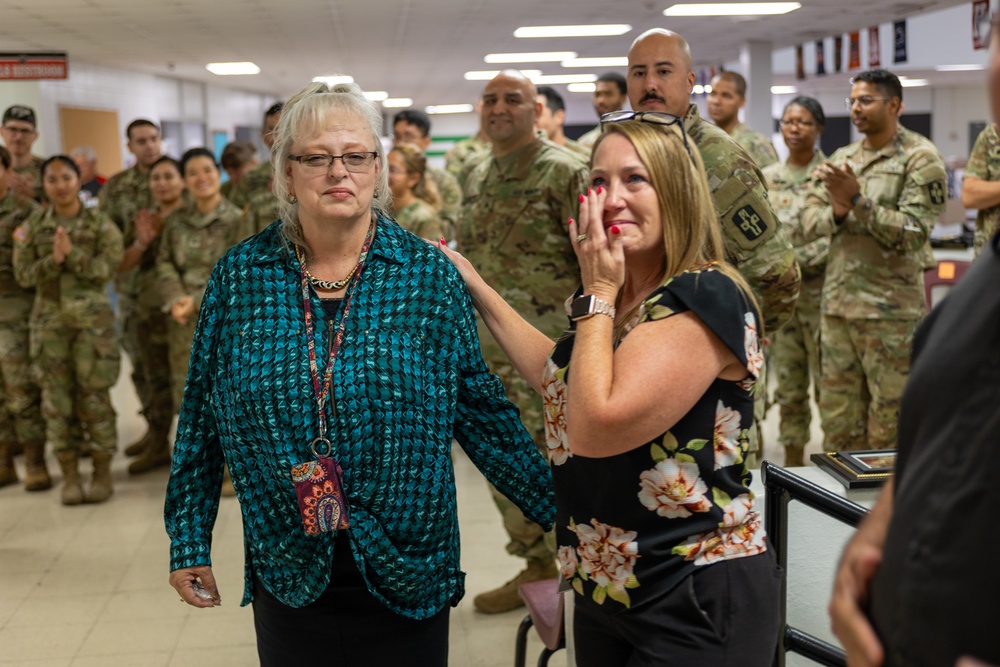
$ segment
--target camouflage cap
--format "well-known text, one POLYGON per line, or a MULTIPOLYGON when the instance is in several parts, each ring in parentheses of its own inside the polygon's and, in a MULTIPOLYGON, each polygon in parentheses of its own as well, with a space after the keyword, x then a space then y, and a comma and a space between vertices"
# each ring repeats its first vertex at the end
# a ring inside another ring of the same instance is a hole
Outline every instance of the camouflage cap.
POLYGON ((12 120, 21 121, 29 123, 33 126, 37 126, 35 112, 32 108, 24 105, 12 105, 6 109, 3 115, 2 123, 12 120))

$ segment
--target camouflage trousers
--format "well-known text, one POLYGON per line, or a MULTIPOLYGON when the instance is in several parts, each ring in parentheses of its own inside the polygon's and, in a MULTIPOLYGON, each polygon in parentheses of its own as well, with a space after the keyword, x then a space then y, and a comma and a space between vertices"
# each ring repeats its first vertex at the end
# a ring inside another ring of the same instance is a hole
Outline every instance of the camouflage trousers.
POLYGON ((167 315, 159 310, 138 306, 130 296, 120 295, 119 308, 122 336, 122 347, 131 359, 133 369, 131 377, 141 404, 142 412, 151 429, 165 431, 169 429, 174 410, 171 386, 167 315))
MULTIPOLYGON (((510 539, 505 549, 511 554, 532 561, 552 563, 556 552, 555 531, 545 531, 542 527, 526 518, 520 508, 490 484, 490 489, 494 502, 501 513, 504 528, 510 539)), ((547 450, 545 443, 542 398, 526 381, 520 377, 506 358, 495 357, 488 360, 491 370, 499 376, 505 386, 508 398, 520 408, 522 423, 531 435, 542 457, 547 459, 547 450)))
POLYGON ((821 345, 820 414, 825 435, 824 450, 832 451, 894 448, 896 444, 900 401, 909 372, 913 333, 919 320, 849 319, 823 314, 821 326, 821 345))
POLYGON ((26 322, 0 324, 0 449, 19 443, 22 447, 45 445, 45 424, 41 410, 41 392, 31 373, 29 338, 29 328, 26 322))
POLYGON ((120 369, 120 357, 114 328, 85 329, 33 326, 31 332, 31 353, 33 373, 42 390, 42 413, 45 419, 47 438, 54 452, 83 449, 88 447, 74 427, 77 421, 89 437, 89 447, 114 453, 117 446, 116 415, 111 402, 109 390, 117 380, 120 369))
POLYGON ((802 284, 794 315, 772 338, 770 349, 770 364, 776 380, 775 401, 780 409, 780 427, 779 442, 784 447, 802 447, 809 442, 811 435, 810 427, 812 414, 808 391, 811 380, 817 402, 819 398, 820 358, 820 303, 823 279, 802 284))
POLYGON ((169 352, 170 382, 172 398, 172 407, 175 414, 180 411, 187 375, 196 322, 192 321, 185 325, 179 324, 167 315, 168 348, 169 352))

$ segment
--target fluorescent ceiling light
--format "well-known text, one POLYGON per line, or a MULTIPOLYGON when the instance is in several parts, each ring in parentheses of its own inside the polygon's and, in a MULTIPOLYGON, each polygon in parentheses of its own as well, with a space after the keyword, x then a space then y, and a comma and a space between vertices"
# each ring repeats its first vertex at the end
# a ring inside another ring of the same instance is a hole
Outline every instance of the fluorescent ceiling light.
POLYGON ((260 73, 260 68, 255 64, 251 62, 223 62, 219 63, 210 63, 206 65, 206 69, 214 74, 223 76, 236 75, 254 75, 260 73))
MULTIPOLYGON (((464 79, 470 81, 487 81, 491 80, 503 72, 500 70, 491 70, 489 71, 469 71, 464 73, 464 79)), ((533 69, 528 70, 516 70, 528 78, 539 76, 542 74, 542 70, 533 69)))
POLYGON ((963 64, 959 64, 955 65, 950 65, 936 66, 935 71, 942 71, 946 72, 951 71, 976 71, 985 69, 985 65, 963 64))
POLYGON ((567 86, 567 90, 570 92, 579 93, 593 93, 596 89, 596 83, 572 83, 567 86))
POLYGON ((585 67, 624 67, 628 65, 628 60, 627 56, 620 56, 618 57, 593 57, 575 58, 564 60, 561 65, 568 68, 585 67))
POLYGON ((388 91, 365 91, 364 95, 368 100, 380 102, 386 100, 388 97, 388 91))
POLYGON ((929 79, 912 79, 905 77, 899 77, 901 86, 905 88, 906 87, 920 87, 929 85, 929 79))
POLYGON ((775 85, 770 88, 771 93, 775 95, 788 94, 794 94, 798 92, 797 86, 792 85, 775 85))
POLYGON ((716 3, 694 4, 676 4, 662 11, 665 16, 743 16, 776 15, 784 14, 801 8, 801 4, 797 2, 748 2, 744 3, 716 3))
POLYGON ((424 108, 427 114, 443 114, 466 113, 474 111, 474 106, 471 104, 447 104, 443 105, 431 105, 424 108))
POLYGON ((491 64, 520 63, 541 62, 560 62, 571 59, 576 58, 578 53, 569 51, 561 52, 545 52, 523 53, 499 53, 487 54, 484 58, 485 62, 491 64))
POLYGON ((632 30, 632 26, 624 24, 610 24, 606 25, 575 25, 553 26, 539 26, 519 27, 514 33, 515 38, 579 37, 584 36, 615 36, 624 34, 632 30))
POLYGON ((381 102, 383 107, 388 108, 407 108, 413 106, 413 100, 410 98, 387 98, 381 102))
POLYGON ((549 85, 579 83, 591 83, 597 80, 597 74, 574 74, 570 75, 542 75, 530 77, 532 82, 536 84, 549 85))
POLYGON ((333 86, 338 84, 347 83, 347 84, 354 83, 354 77, 347 75, 329 75, 327 76, 318 76, 313 78, 312 81, 325 83, 329 86, 333 86))

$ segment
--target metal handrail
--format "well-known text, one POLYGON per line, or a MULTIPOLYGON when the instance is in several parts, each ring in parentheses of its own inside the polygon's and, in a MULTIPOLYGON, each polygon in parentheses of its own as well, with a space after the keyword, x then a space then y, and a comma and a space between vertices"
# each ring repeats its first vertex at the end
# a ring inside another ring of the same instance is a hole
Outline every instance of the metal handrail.
MULTIPOLYGON (((843 498, 776 465, 765 461, 760 469, 765 489, 765 525, 771 548, 775 549, 778 563, 783 569, 787 568, 787 553, 788 505, 790 501, 796 500, 841 522, 856 528, 869 510, 843 498)), ((792 651, 827 667, 846 667, 846 656, 841 649, 816 637, 787 625, 787 577, 781 582, 780 611, 780 626, 782 630, 774 661, 775 667, 784 667, 786 652, 792 651)))

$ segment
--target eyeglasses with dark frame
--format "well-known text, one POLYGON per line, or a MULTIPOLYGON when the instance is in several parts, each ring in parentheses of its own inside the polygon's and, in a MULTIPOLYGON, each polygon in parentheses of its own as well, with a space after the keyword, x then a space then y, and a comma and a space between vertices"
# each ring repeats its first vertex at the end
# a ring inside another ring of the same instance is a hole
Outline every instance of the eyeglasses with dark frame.
POLYGON ((370 152, 351 152, 341 155, 319 154, 289 155, 288 159, 299 163, 306 169, 317 172, 323 170, 329 170, 336 160, 340 159, 348 172, 357 173, 365 172, 371 169, 379 152, 372 151, 370 152))
POLYGON ((857 98, 845 98, 845 102, 847 110, 850 111, 855 103, 856 103, 863 107, 867 107, 877 100, 886 101, 891 98, 880 96, 874 96, 864 95, 857 98))
POLYGON ((809 128, 816 127, 817 123, 813 121, 807 121, 796 119, 792 119, 790 120, 780 120, 779 125, 783 127, 792 127, 809 128))
POLYGON ((666 126, 678 125, 684 146, 693 162, 693 158, 683 123, 683 118, 666 112, 650 111, 640 111, 640 112, 621 110, 607 113, 601 116, 600 123, 602 132, 606 124, 632 120, 666 126))

